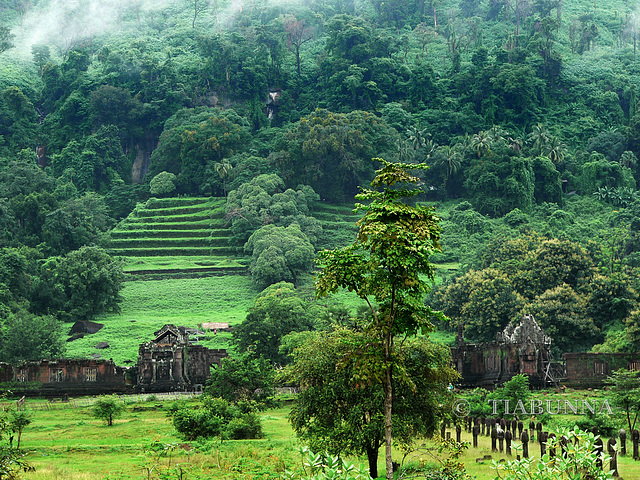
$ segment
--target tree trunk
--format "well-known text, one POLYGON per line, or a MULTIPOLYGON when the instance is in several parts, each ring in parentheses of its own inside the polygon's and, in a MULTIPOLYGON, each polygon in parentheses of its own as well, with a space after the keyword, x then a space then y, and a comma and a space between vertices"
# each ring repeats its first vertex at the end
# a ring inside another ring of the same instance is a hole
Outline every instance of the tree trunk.
POLYGON ((300 50, 300 46, 299 44, 295 44, 296 56, 296 60, 297 72, 299 78, 301 75, 301 67, 300 50))
POLYGON ((391 361, 392 337, 391 328, 384 334, 384 344, 386 368, 384 382, 384 404, 385 426, 385 456, 386 474, 387 480, 393 480, 392 445, 392 406, 393 402, 392 381, 392 368, 391 361))
POLYGON ((374 479, 378 477, 378 468, 377 466, 379 443, 378 446, 367 446, 366 451, 368 461, 369 469, 369 476, 374 479))

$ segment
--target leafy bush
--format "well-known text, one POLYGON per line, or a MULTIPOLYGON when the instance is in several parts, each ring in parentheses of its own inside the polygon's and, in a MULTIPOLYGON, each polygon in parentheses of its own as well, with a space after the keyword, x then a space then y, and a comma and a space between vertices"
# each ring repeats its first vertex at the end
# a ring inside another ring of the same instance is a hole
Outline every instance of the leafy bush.
POLYGON ((301 447, 300 452, 302 456, 303 468, 303 472, 285 470, 287 471, 280 477, 284 480, 367 480, 371 478, 367 469, 361 465, 357 466, 342 459, 338 456, 334 456, 327 454, 316 454, 307 447, 301 447))
POLYGON ((180 402, 175 402, 169 407, 168 416, 172 418, 172 423, 180 435, 186 440, 192 441, 202 438, 220 437, 227 439, 249 439, 262 437, 262 427, 259 418, 247 404, 242 409, 221 398, 214 398, 205 394, 202 407, 194 408, 180 402))
POLYGON ((155 196, 159 196, 168 195, 172 193, 176 190, 176 175, 170 172, 162 171, 152 178, 150 182, 150 194, 155 196))
POLYGON ((99 398, 92 407, 92 413, 94 417, 105 420, 108 426, 112 426, 114 419, 121 415, 124 412, 125 408, 122 402, 115 396, 105 396, 99 398))
POLYGON ((204 409, 195 409, 184 406, 172 411, 172 421, 175 428, 185 440, 195 440, 201 437, 208 438, 220 435, 222 428, 223 419, 214 415, 211 411, 204 409))
POLYGON ((262 428, 259 417, 254 413, 247 413, 232 419, 227 425, 225 431, 229 439, 243 439, 262 438, 262 428))

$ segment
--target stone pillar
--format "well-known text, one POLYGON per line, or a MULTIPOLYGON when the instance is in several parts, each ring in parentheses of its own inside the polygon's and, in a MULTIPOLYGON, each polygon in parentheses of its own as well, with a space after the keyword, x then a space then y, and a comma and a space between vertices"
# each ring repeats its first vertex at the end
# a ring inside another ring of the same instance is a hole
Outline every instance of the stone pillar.
POLYGON ((447 424, 443 421, 441 426, 440 435, 443 441, 445 439, 446 425, 447 424))
POLYGON ((546 452, 548 433, 543 431, 540 435, 539 437, 539 441, 541 453, 541 457, 545 455, 547 453, 546 452))
POLYGON ((620 428, 619 433, 620 442, 621 444, 620 453, 622 456, 626 456, 626 445, 627 435, 625 430, 620 428))
MULTIPOLYGON (((520 438, 522 434, 524 426, 524 425, 522 421, 518 421, 518 422, 517 426, 518 430, 517 438, 520 438)), ((515 429, 514 431, 514 437, 515 435, 515 429)))
POLYGON ((538 422, 536 425, 536 434, 537 434, 539 438, 539 436, 543 429, 543 426, 541 422, 538 422))
POLYGON ((503 418, 502 417, 499 421, 499 424, 501 428, 503 431, 506 430, 507 421, 503 418))
POLYGON ((474 425, 472 430, 473 440, 473 447, 476 448, 478 447, 478 436, 480 432, 480 428, 479 424, 475 424, 477 425, 474 425))
POLYGON ((637 428, 632 431, 633 454, 633 459, 637 461, 638 460, 640 459, 639 448, 640 437, 640 433, 637 428))
POLYGON ((518 425, 518 420, 514 419, 511 422, 511 430, 514 434, 515 433, 518 425))
POLYGON ((505 432, 504 430, 500 428, 497 432, 498 437, 499 451, 501 453, 505 452, 504 451, 504 442, 505 432))
POLYGON ((567 453, 568 439, 563 434, 560 439, 561 452, 561 456, 564 458, 567 458, 567 453))
POLYGON ((597 456, 596 459, 596 464, 597 468, 602 469, 603 469, 603 464, 602 457, 604 449, 604 447, 603 442, 601 437, 597 437, 594 443, 595 447, 595 452, 597 456))
POLYGON ((491 446, 492 452, 497 452, 496 441, 497 443, 497 438, 498 436, 496 427, 494 425, 491 430, 490 434, 491 438, 491 446))
POLYGON ((456 441, 459 443, 461 443, 461 433, 462 429, 460 425, 456 425, 456 441))
POLYGON ((483 417, 480 420, 481 431, 481 435, 485 435, 486 419, 487 418, 483 417))
POLYGON ((536 424, 534 420, 532 418, 531 421, 529 423, 529 432, 531 432, 531 439, 534 440, 535 438, 535 434, 536 424))
POLYGON ((523 450, 523 458, 529 458, 529 449, 528 451, 529 445, 529 435, 527 429, 525 429, 522 434, 521 438, 523 450))
POLYGON ((506 446, 506 453, 507 455, 511 455, 511 444, 513 436, 512 432, 508 430, 509 431, 506 431, 504 435, 506 446))
MULTIPOLYGON (((552 446, 548 446, 549 454, 550 457, 555 457, 555 446, 551 445, 552 446)), ((555 439, 555 434, 551 432, 552 433, 549 433, 547 437, 550 443, 554 441, 555 439)))
POLYGON ((610 462, 610 470, 613 471, 613 476, 618 477, 619 475, 617 469, 617 452, 615 448, 616 442, 615 438, 610 438, 607 443, 607 447, 609 456, 611 457, 610 462))

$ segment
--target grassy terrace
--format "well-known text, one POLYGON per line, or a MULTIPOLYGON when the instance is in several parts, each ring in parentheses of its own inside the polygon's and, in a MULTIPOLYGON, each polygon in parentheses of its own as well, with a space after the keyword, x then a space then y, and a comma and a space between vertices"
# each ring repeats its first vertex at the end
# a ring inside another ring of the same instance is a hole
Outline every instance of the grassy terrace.
POLYGON ((116 255, 127 257, 146 257, 205 256, 232 257, 241 252, 235 247, 229 246, 230 233, 227 222, 224 217, 224 198, 183 198, 151 199, 143 206, 138 206, 132 214, 124 220, 111 232, 108 247, 116 255))

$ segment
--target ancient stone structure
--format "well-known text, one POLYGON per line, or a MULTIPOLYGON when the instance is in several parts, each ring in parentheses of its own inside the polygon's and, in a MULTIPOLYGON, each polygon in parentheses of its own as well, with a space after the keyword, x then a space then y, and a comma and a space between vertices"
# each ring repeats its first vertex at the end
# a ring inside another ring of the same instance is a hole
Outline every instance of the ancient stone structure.
POLYGON ((640 369, 640 353, 564 353, 564 357, 566 368, 566 378, 563 382, 565 385, 576 388, 601 387, 606 383, 608 377, 615 371, 622 368, 639 371, 640 369))
POLYGON ((222 358, 228 356, 225 350, 213 350, 200 345, 190 343, 188 332, 183 328, 172 325, 166 325, 155 333, 155 340, 140 345, 137 366, 138 371, 136 385, 138 389, 146 391, 161 391, 190 389, 197 385, 203 385, 210 376, 210 369, 213 364, 219 365, 222 358))
POLYGON ((158 392, 194 389, 197 385, 204 385, 210 374, 210 369, 213 364, 220 364, 220 360, 227 356, 226 350, 213 350, 191 342, 189 329, 172 325, 166 325, 156 333, 153 341, 140 345, 137 366, 132 368, 116 366, 113 360, 83 359, 44 360, 37 362, 25 362, 14 365, 0 363, 0 389, 9 390, 15 395, 57 397, 122 393, 131 393, 135 391, 158 392))
POLYGON ((38 362, 26 362, 15 365, 0 364, 0 382, 4 384, 10 384, 10 389, 14 394, 27 395, 56 396, 67 395, 90 395, 110 393, 124 393, 128 388, 125 373, 127 369, 115 365, 113 360, 79 359, 63 359, 61 360, 45 360, 38 362))
POLYGON ((510 324, 499 334, 494 342, 479 344, 470 344, 465 341, 461 329, 458 334, 456 347, 452 348, 452 355, 454 363, 458 371, 462 375, 461 386, 476 386, 493 387, 503 384, 517 374, 524 374, 529 376, 529 381, 531 385, 540 387, 555 383, 557 375, 558 365, 553 362, 550 353, 551 340, 538 324, 532 315, 524 315, 521 321, 517 324, 510 324))

